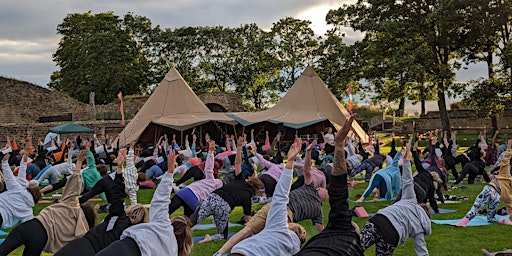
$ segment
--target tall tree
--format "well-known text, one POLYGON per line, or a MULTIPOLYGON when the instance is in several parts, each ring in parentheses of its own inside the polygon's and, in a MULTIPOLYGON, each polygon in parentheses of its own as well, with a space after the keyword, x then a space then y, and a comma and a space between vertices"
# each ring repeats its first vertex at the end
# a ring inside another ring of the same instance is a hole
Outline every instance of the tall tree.
POLYGON ((255 24, 246 24, 235 29, 235 45, 232 47, 238 51, 234 54, 234 58, 238 72, 233 74, 233 82, 236 87, 236 92, 241 94, 243 98, 248 104, 246 104, 247 109, 263 109, 278 99, 277 88, 280 70, 279 70, 276 58, 272 54, 273 45, 271 33, 264 31, 255 24))
MULTIPOLYGON (((446 103, 446 95, 453 87, 454 71, 461 66, 456 60, 458 50, 463 46, 467 31, 460 30, 461 23, 466 12, 466 1, 460 0, 445 1, 415 0, 396 1, 392 0, 358 0, 354 5, 345 5, 337 10, 332 11, 332 21, 336 23, 350 26, 355 30, 365 32, 365 37, 373 36, 377 33, 388 34, 387 38, 397 38, 416 48, 422 50, 422 54, 414 56, 414 60, 419 64, 432 79, 433 91, 437 94, 437 98, 443 129, 449 131, 450 127, 446 103)), ((402 47, 391 40, 387 45, 392 50, 402 47)))
POLYGON ((57 28, 58 34, 62 35, 57 51, 53 55, 53 59, 61 69, 53 73, 49 87, 66 93, 82 102, 89 102, 89 92, 95 92, 96 102, 102 104, 110 102, 116 98, 117 92, 122 91, 125 95, 141 93, 147 87, 148 63, 127 31, 123 29, 123 22, 111 12, 107 13, 94 14, 90 12, 81 14, 68 14, 57 28))
POLYGON ((283 91, 290 88, 306 66, 310 65, 315 60, 315 51, 318 47, 318 41, 313 31, 310 27, 311 23, 309 20, 302 20, 291 17, 286 17, 273 24, 271 30, 274 42, 276 48, 275 52, 276 56, 280 63, 282 68, 281 72, 283 77, 282 82, 283 91))

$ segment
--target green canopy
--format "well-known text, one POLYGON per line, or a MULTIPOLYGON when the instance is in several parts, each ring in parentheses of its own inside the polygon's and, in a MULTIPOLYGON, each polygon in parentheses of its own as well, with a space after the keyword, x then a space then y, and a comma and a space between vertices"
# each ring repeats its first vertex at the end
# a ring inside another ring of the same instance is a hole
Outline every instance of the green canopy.
POLYGON ((94 134, 96 132, 95 131, 89 128, 70 122, 65 124, 58 126, 50 128, 49 131, 52 132, 59 134, 82 133, 94 134))

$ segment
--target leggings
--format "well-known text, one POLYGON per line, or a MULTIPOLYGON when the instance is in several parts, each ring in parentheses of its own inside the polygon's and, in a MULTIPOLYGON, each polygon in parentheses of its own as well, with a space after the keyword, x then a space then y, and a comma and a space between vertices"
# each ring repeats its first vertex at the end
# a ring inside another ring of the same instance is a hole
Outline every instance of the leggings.
POLYGON ((72 241, 66 245, 55 254, 55 256, 89 256, 96 255, 96 251, 91 243, 88 239, 84 237, 80 237, 72 241))
POLYGON ((366 171, 365 177, 365 181, 368 182, 371 178, 373 171, 374 170, 376 166, 374 165, 372 161, 366 160, 361 163, 361 165, 357 168, 352 170, 352 172, 349 177, 353 177, 358 174, 364 172, 362 171, 366 171))
POLYGON ((374 224, 370 221, 368 221, 361 230, 360 239, 361 246, 363 251, 365 251, 375 243, 376 249, 376 255, 381 256, 389 256, 393 255, 393 251, 397 247, 384 240, 384 239, 378 231, 374 224))
POLYGON ((181 198, 178 196, 176 195, 171 198, 171 202, 169 208, 169 215, 171 215, 173 213, 182 206, 183 206, 184 210, 184 215, 188 216, 189 217, 193 214, 195 209, 190 208, 186 202, 181 198))
POLYGON ((212 216, 215 224, 217 233, 211 236, 212 240, 226 239, 228 234, 228 226, 229 216, 231 212, 231 208, 229 204, 221 197, 218 194, 212 193, 205 199, 199 207, 199 210, 194 213, 191 217, 192 224, 194 225, 200 222, 206 218, 212 216))
POLYGON ((490 223, 495 223, 498 221, 495 217, 497 209, 500 203, 500 195, 492 186, 486 185, 477 197, 472 207, 465 217, 470 220, 474 218, 477 214, 479 210, 483 208, 486 204, 488 209, 487 220, 490 223))
POLYGON ((200 168, 196 166, 193 166, 185 172, 182 177, 175 182, 176 185, 179 185, 186 182, 187 181, 192 178, 195 180, 193 181, 201 180, 205 178, 205 174, 204 173, 200 168))
POLYGON ((19 225, 11 231, 3 243, 0 244, 0 255, 3 256, 7 255, 22 245, 26 246, 25 247, 23 253, 24 256, 41 255, 42 252, 47 242, 48 238, 47 232, 44 227, 39 220, 35 219, 30 220, 19 225))
POLYGON ((107 247, 100 251, 95 255, 100 256, 109 256, 113 255, 134 256, 141 256, 141 255, 140 249, 137 244, 132 238, 128 237, 124 238, 125 239, 115 241, 107 247))

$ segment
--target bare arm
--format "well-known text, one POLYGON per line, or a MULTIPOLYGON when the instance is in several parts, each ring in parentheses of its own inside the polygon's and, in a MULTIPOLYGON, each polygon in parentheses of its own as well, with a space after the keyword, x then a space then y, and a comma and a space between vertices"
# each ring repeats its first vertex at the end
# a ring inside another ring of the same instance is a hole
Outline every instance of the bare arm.
POLYGON ((306 155, 304 161, 304 184, 308 185, 312 183, 311 168, 312 163, 311 160, 311 153, 313 148, 316 144, 316 142, 314 140, 308 147, 306 153, 306 155))
POLYGON ((347 167, 346 163, 344 145, 345 139, 352 126, 352 123, 355 117, 354 113, 345 123, 342 128, 338 132, 335 137, 335 147, 334 154, 333 171, 332 175, 336 176, 340 176, 347 173, 347 167))
POLYGON ((241 151, 244 144, 245 139, 241 136, 240 136, 237 142, 237 153, 235 159, 235 175, 238 176, 242 171, 242 153, 241 151))

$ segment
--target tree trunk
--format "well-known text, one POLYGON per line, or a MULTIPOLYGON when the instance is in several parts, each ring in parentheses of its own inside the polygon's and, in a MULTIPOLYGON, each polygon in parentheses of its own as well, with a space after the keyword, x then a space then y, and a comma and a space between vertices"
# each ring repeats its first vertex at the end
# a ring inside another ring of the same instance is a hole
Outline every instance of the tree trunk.
POLYGON ((493 116, 492 114, 491 121, 491 125, 492 127, 491 134, 493 134, 499 129, 498 126, 497 116, 499 115, 495 114, 493 116))
POLYGON ((439 90, 438 90, 437 94, 438 98, 438 102, 437 100, 442 126, 442 131, 447 131, 449 137, 451 133, 451 129, 450 122, 446 105, 446 100, 445 96, 444 85, 438 85, 439 90))
POLYGON ((421 111, 420 115, 425 115, 426 113, 426 102, 423 98, 420 102, 421 104, 421 111))
POLYGON ((396 116, 398 117, 402 117, 404 115, 405 101, 405 97, 402 97, 400 100, 399 104, 398 109, 396 112, 396 116))

